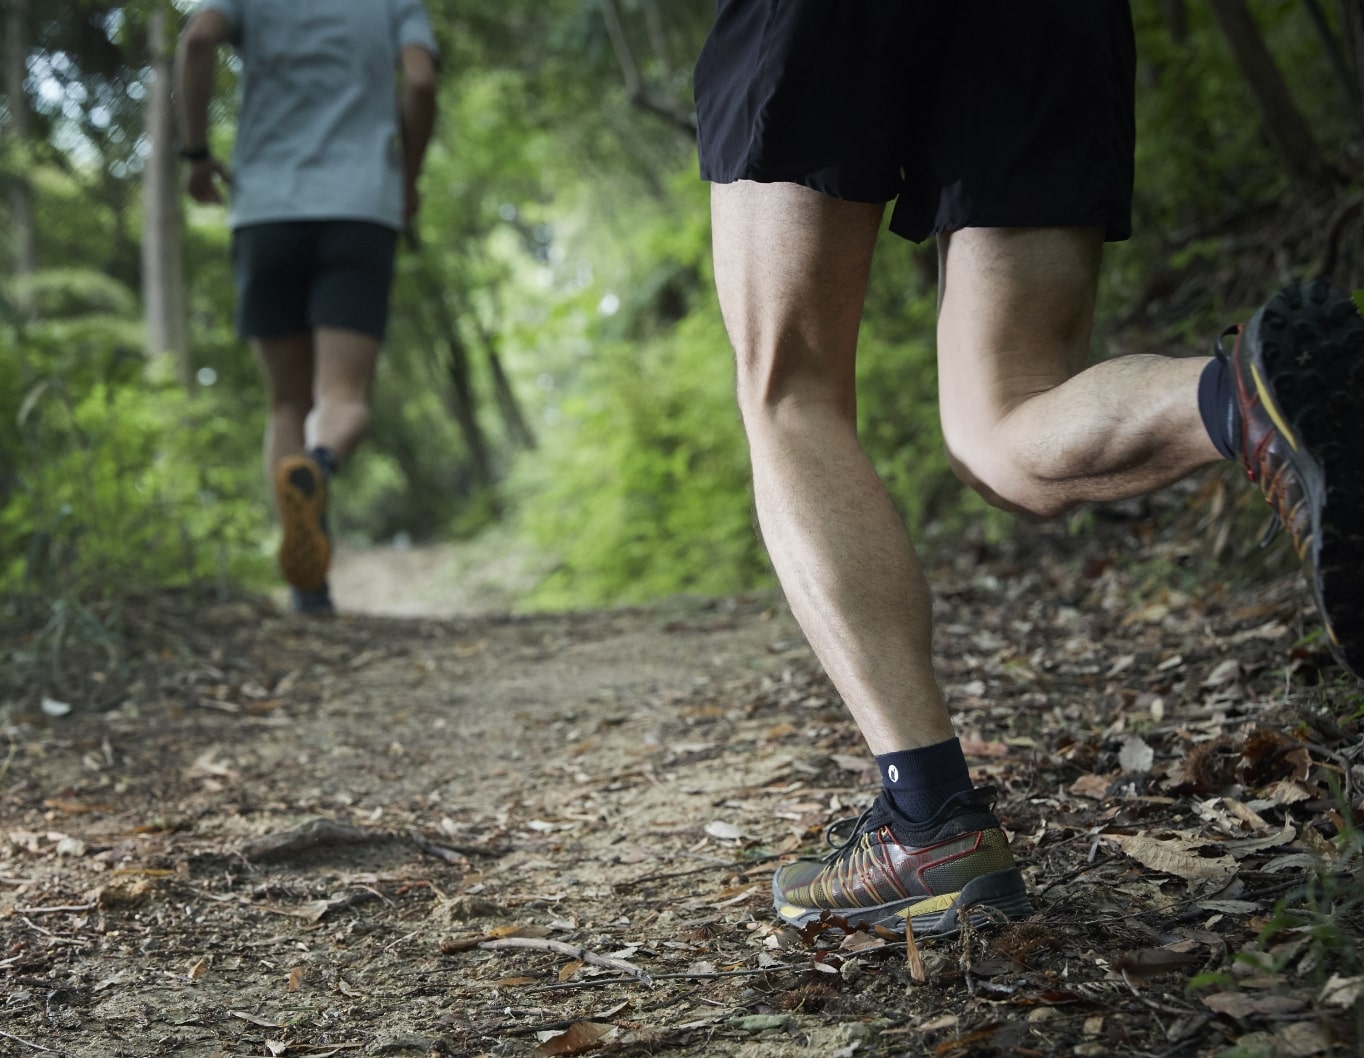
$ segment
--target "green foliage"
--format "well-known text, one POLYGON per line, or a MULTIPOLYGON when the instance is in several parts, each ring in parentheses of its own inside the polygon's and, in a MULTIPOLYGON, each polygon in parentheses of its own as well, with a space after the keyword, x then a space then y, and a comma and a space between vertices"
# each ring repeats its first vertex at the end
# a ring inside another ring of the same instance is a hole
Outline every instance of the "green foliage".
POLYGON ((1364 925, 1364 834, 1355 823, 1353 808, 1333 775, 1328 779, 1337 808, 1332 816, 1341 828, 1332 840, 1335 859, 1308 876, 1305 886, 1280 899, 1261 933, 1261 942, 1266 945, 1280 932, 1289 931, 1309 939, 1309 951, 1304 960, 1313 968, 1320 985, 1333 973, 1351 977, 1364 971, 1364 956, 1358 945, 1358 937, 1364 925))
MULTIPOLYGON (((528 603, 548 607, 641 601, 675 593, 726 594, 768 581, 767 567, 755 533, 749 496, 747 452, 733 399, 731 353, 717 311, 693 311, 676 327, 636 341, 598 339, 558 412, 560 419, 545 455, 521 461, 518 478, 523 527, 531 539, 557 557, 557 564, 528 603)), ((635 317, 615 326, 634 332, 650 309, 641 306, 635 317)))
MULTIPOLYGON (((494 6, 427 0, 443 53, 441 115, 423 186, 420 253, 403 251, 367 441, 338 483, 333 527, 352 538, 472 534, 512 509, 527 538, 558 556, 559 566, 532 601, 539 606, 635 600, 672 591, 735 591, 769 576, 752 518, 745 444, 734 407, 731 353, 717 314, 710 270, 707 190, 697 177, 689 76, 714 6, 616 2, 620 32, 613 37, 604 5, 580 0, 509 0, 494 6), (494 386, 496 356, 540 444, 529 451, 494 386), (463 355, 474 407, 456 422, 457 353, 463 355)), ((41 274, 13 285, 5 322, 24 338, 0 338, 0 519, 4 586, 87 591, 156 579, 194 579, 254 566, 268 529, 255 447, 265 397, 255 366, 231 331, 233 292, 223 213, 190 206, 185 250, 196 368, 212 368, 218 384, 192 396, 144 375, 137 304, 146 16, 159 1, 62 3, 35 10, 30 72, 31 142, 0 142, 0 184, 31 189, 41 274)), ((1258 230, 1265 215, 1282 216, 1288 180, 1265 140, 1250 90, 1206 4, 1135 5, 1139 57, 1136 237, 1107 256, 1096 349, 1119 327, 1141 326, 1143 349, 1200 352, 1225 321, 1242 317, 1256 283, 1225 282, 1227 272, 1283 270, 1275 240, 1258 230)), ((1013 524, 955 480, 941 446, 934 351, 934 250, 887 238, 875 261, 859 358, 859 427, 865 446, 914 533, 981 520, 996 535, 1013 524)), ((1353 112, 1300 2, 1257 0, 1251 8, 1302 112, 1341 170, 1356 171, 1339 146, 1359 140, 1353 112)), ((213 143, 225 153, 234 121, 231 63, 222 62, 213 143)))
POLYGON ((216 580, 255 581, 265 565, 259 543, 265 535, 265 514, 253 459, 256 429, 244 436, 240 423, 253 417, 224 390, 187 393, 171 381, 168 361, 148 365, 124 344, 132 324, 104 327, 97 317, 33 324, 8 342, 0 361, 0 521, 0 594, 47 605, 116 595, 135 588, 216 580))

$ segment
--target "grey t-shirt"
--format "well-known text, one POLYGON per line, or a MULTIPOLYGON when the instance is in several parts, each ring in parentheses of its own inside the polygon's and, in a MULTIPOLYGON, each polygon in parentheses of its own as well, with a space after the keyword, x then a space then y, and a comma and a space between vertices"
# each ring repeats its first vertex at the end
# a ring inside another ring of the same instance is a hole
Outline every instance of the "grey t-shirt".
POLYGON ((373 221, 398 230, 402 224, 403 169, 395 76, 402 48, 415 44, 437 54, 433 33, 421 0, 203 0, 200 8, 218 11, 231 23, 231 40, 242 60, 240 118, 233 152, 232 227, 283 220, 347 219, 373 221))

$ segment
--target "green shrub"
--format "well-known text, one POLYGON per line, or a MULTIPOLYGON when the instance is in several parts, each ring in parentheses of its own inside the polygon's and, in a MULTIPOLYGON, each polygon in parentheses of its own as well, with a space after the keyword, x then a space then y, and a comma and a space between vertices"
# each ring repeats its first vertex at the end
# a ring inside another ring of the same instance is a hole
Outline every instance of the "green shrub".
POLYGON ((169 363, 162 361, 145 368, 140 356, 108 350, 72 365, 71 352, 51 340, 63 330, 37 325, 26 335, 23 371, 15 355, 0 356, 0 467, 0 594, 50 602, 60 599, 84 600, 151 586, 190 584, 209 580, 249 582, 259 579, 266 565, 260 546, 268 526, 255 453, 259 431, 254 414, 221 388, 187 393, 172 381, 169 363))

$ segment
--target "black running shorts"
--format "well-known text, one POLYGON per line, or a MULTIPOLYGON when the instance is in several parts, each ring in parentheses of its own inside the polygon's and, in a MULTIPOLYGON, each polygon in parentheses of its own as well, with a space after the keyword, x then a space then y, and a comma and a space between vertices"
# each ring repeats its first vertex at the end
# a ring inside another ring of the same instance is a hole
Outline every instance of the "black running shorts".
POLYGON ((232 251, 237 298, 236 317, 238 333, 244 338, 281 338, 326 327, 356 331, 382 340, 385 333, 393 275, 397 232, 373 222, 341 220, 305 220, 244 225, 233 232, 232 251))
POLYGON ((695 68, 701 177, 718 184, 742 180, 796 183, 851 202, 894 202, 890 229, 914 241, 962 227, 1101 227, 1109 241, 1130 236, 1134 132, 1135 45, 1128 0, 723 0, 718 0, 716 21, 695 68))

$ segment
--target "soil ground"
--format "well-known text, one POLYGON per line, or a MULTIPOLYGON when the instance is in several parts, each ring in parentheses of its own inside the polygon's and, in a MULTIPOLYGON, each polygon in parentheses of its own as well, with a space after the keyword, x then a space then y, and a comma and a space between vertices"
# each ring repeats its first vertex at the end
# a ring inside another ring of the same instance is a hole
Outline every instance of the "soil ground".
POLYGON ((1029 530, 1005 546, 959 540, 932 562, 941 671, 977 781, 992 784, 1037 905, 1033 919, 920 942, 926 981, 914 980, 903 940, 790 930, 772 916, 770 873, 785 857, 819 852, 823 826, 869 801, 876 776, 854 729, 778 597, 759 595, 604 612, 516 616, 472 604, 430 617, 445 558, 434 553, 343 560, 337 595, 391 615, 410 603, 423 615, 297 619, 263 597, 162 594, 126 604, 116 616, 119 640, 27 634, 1 652, 0 711, 0 1055, 134 1056, 607 1054, 770 1058, 923 1055, 1342 1055, 1359 1053, 1364 971, 1357 949, 1362 904, 1356 819, 1363 782, 1358 692, 1317 645, 1311 601, 1297 573, 1241 590, 1209 579, 1191 562, 1207 542, 1138 516, 1075 537, 1054 526, 1029 530))

